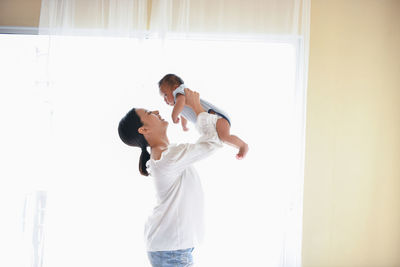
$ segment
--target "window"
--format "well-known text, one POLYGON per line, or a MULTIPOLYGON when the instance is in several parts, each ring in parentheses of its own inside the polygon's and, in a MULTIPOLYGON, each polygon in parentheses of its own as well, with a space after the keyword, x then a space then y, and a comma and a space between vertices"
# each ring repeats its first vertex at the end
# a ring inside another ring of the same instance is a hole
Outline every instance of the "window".
POLYGON ((290 233, 288 223, 301 224, 301 217, 292 217, 294 195, 302 193, 299 187, 301 156, 299 142, 303 125, 298 120, 298 114, 305 107, 296 100, 296 50, 294 45, 286 42, 199 40, 176 40, 164 41, 90 37, 60 37, 1 35, 1 72, 6 74, 0 82, 0 115, 4 130, 1 137, 2 157, 6 168, 1 168, 0 207, 2 215, 0 248, 7 252, 0 262, 1 266, 17 266, 14 259, 25 245, 27 254, 32 252, 30 237, 34 231, 33 226, 21 224, 30 213, 23 209, 26 195, 39 189, 48 192, 45 211, 43 266, 74 267, 87 266, 148 266, 143 239, 144 224, 155 202, 151 179, 140 176, 138 169, 139 151, 124 145, 118 138, 117 123, 132 106, 158 110, 170 122, 169 131, 170 142, 194 142, 198 136, 192 124, 188 134, 170 121, 171 108, 165 105, 158 92, 157 83, 165 73, 177 73, 191 89, 200 91, 201 97, 230 113, 232 121, 231 132, 239 136, 250 145, 248 157, 241 161, 235 159, 236 150, 227 146, 195 166, 202 179, 206 200, 206 240, 202 247, 195 250, 194 256, 198 266, 259 266, 259 258, 253 255, 263 255, 263 266, 279 266, 290 233))

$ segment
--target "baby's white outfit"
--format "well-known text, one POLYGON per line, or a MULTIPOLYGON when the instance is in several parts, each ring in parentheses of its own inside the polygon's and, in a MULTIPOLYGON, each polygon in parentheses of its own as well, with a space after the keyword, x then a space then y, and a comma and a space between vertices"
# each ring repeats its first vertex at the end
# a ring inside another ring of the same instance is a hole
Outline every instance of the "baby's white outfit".
MULTIPOLYGON (((206 112, 210 113, 211 112, 215 112, 215 114, 220 115, 218 116, 225 118, 231 125, 231 121, 228 114, 224 111, 212 104, 202 99, 200 99, 200 103, 206 112)), ((194 123, 196 123, 197 117, 196 119, 196 114, 193 110, 193 109, 185 105, 181 113, 185 118, 194 123)), ((184 84, 181 84, 180 86, 176 88, 173 92, 174 100, 176 103, 176 98, 178 94, 186 95, 185 94, 184 89, 187 88, 184 84)))

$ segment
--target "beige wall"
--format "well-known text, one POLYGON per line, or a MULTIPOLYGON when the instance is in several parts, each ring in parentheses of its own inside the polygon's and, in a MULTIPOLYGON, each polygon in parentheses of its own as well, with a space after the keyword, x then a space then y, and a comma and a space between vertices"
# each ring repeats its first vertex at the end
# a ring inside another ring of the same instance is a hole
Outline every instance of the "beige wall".
MULTIPOLYGON (((312 0, 311 23, 310 66, 307 116, 305 189, 304 204, 303 267, 359 267, 363 266, 386 267, 400 267, 400 51, 400 0, 312 0)), ((37 26, 39 21, 40 0, 0 0, 0 26, 37 26)))
POLYGON ((0 26, 13 26, 34 27, 38 27, 40 14, 41 0, 0 0, 0 26))
POLYGON ((381 267, 400 267, 400 1, 394 0, 312 0, 311 19, 310 63, 307 116, 303 248, 303 267, 354 267, 368 266, 381 267))

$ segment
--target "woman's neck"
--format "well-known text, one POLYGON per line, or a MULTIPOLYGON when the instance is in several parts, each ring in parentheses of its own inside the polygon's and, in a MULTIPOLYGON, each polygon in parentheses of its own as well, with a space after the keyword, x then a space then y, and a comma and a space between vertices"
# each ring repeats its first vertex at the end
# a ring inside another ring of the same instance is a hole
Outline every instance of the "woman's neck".
POLYGON ((159 138, 152 140, 148 140, 149 146, 151 147, 152 151, 153 149, 157 149, 162 151, 168 148, 169 144, 169 141, 167 136, 166 135, 161 138, 159 138))
POLYGON ((168 148, 169 144, 169 142, 167 141, 163 142, 161 142, 156 144, 150 145, 151 149, 157 149, 164 150, 168 148))
POLYGON ((155 143, 151 144, 151 145, 149 144, 151 148, 151 158, 153 158, 155 160, 159 160, 161 157, 162 152, 163 152, 168 149, 169 143, 168 139, 155 143))

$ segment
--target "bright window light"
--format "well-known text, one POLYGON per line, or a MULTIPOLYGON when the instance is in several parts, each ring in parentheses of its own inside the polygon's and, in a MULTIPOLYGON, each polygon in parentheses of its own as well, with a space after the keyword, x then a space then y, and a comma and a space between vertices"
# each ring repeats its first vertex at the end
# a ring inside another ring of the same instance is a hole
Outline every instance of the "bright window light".
POLYGON ((0 224, 0 248, 4 253, 0 260, 0 266, 28 266, 35 257, 32 247, 34 204, 25 204, 38 189, 47 193, 44 217, 42 258, 44 267, 131 266, 149 266, 145 249, 143 232, 145 222, 155 203, 152 179, 140 175, 138 170, 139 150, 126 146, 118 139, 117 126, 123 115, 133 107, 156 109, 170 122, 168 133, 171 143, 194 142, 198 136, 193 125, 189 124, 190 132, 185 132, 171 121, 171 107, 166 106, 158 91, 157 83, 166 73, 174 73, 182 77, 188 87, 199 92, 201 97, 227 111, 232 120, 231 132, 247 142, 250 149, 247 157, 241 161, 235 160, 236 150, 226 145, 215 154, 194 165, 202 180, 206 201, 206 232, 204 244, 193 252, 197 266, 279 266, 286 241, 288 217, 294 190, 300 190, 293 181, 300 177, 299 168, 300 157, 298 140, 301 130, 297 128, 295 81, 296 67, 295 47, 288 43, 267 42, 178 40, 164 41, 117 38, 0 35, 0 72, 4 75, 0 81, 1 160, 4 165, 0 170, 0 210, 2 217, 0 224))

